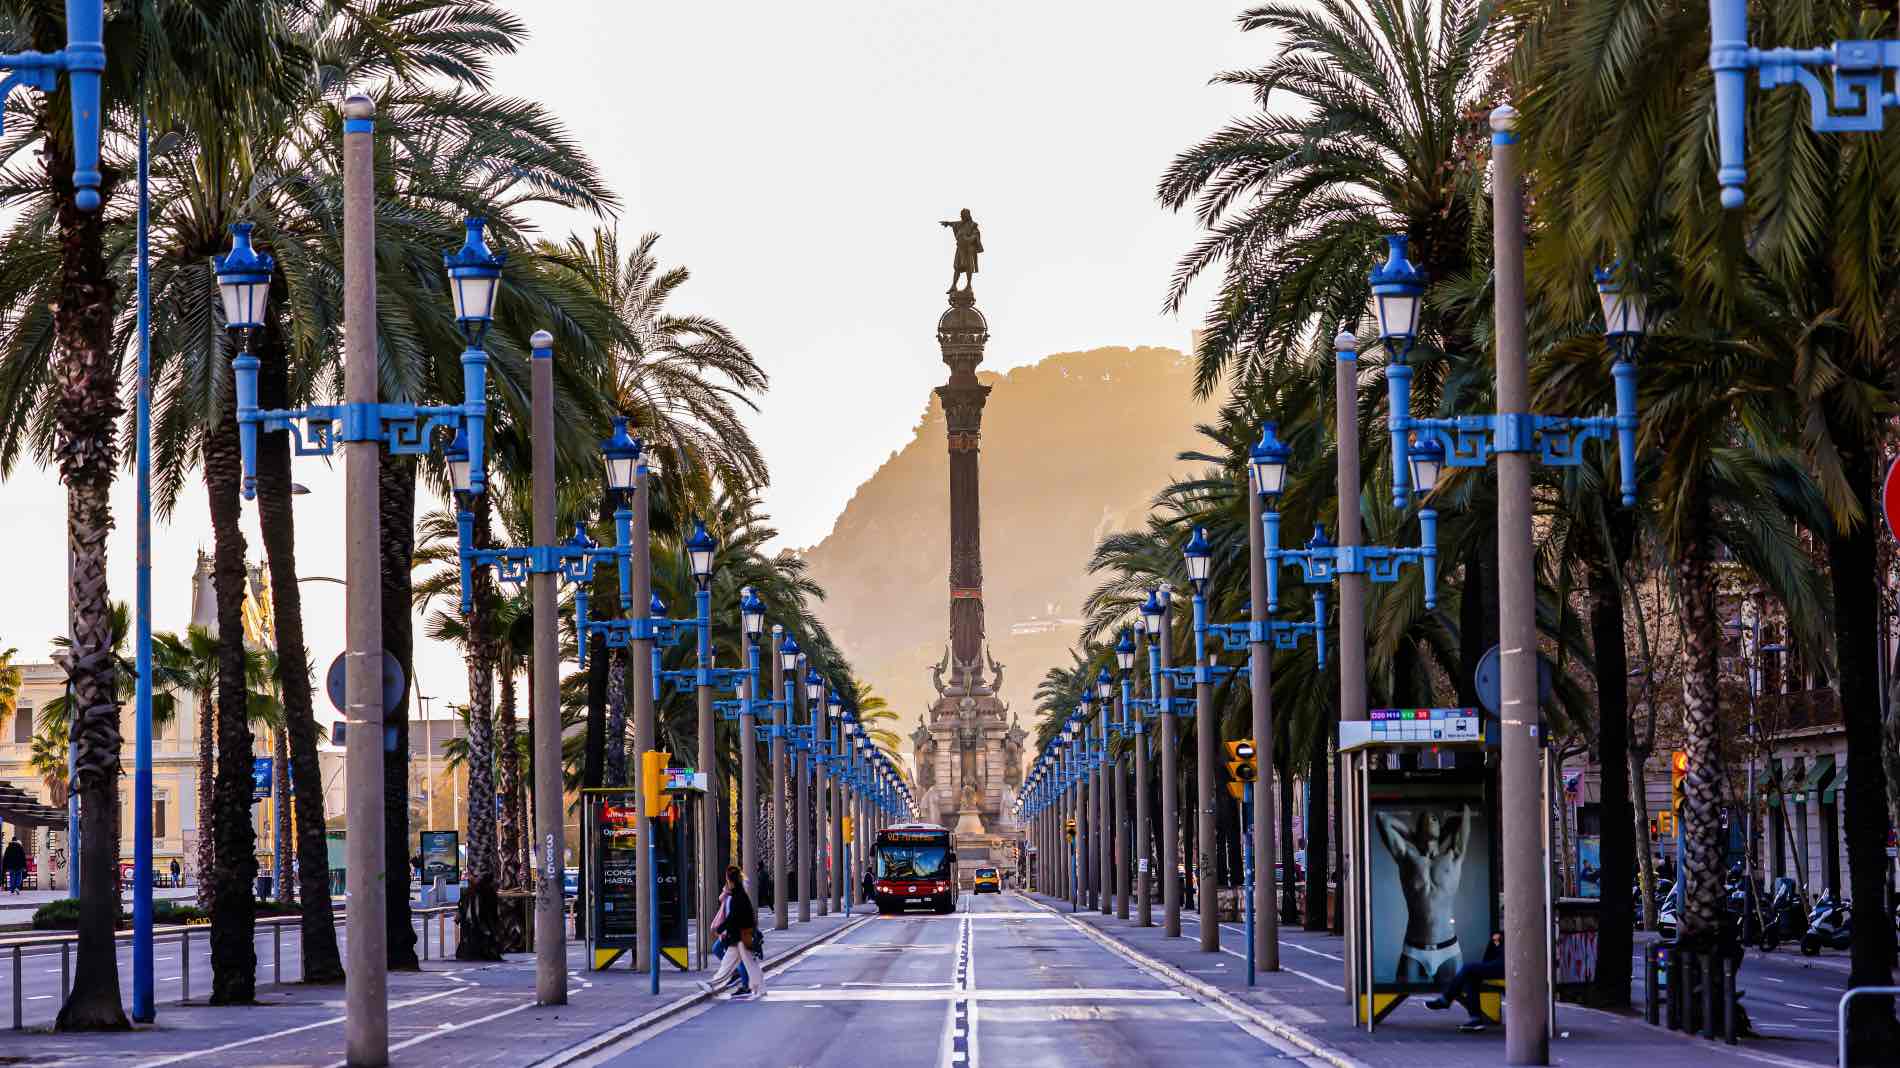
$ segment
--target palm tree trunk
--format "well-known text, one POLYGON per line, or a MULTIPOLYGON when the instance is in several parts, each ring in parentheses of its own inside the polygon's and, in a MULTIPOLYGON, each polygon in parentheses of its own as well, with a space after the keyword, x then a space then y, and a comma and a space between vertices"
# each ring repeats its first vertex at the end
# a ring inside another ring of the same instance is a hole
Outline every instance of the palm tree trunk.
POLYGON ((273 887, 277 901, 283 905, 296 902, 295 888, 289 877, 291 854, 291 827, 289 797, 288 741, 286 729, 279 727, 272 732, 272 782, 273 840, 276 844, 273 872, 273 887))
POLYGON ((1327 740, 1334 718, 1330 702, 1324 702, 1326 706, 1320 713, 1322 721, 1313 733, 1308 756, 1308 813, 1306 821, 1306 840, 1307 886, 1303 926, 1306 931, 1324 931, 1328 929, 1327 898, 1329 843, 1327 812, 1331 794, 1329 787, 1329 760, 1327 740))
MULTIPOLYGON (((412 597, 416 457, 382 451, 379 458, 380 567, 382 590, 382 639, 384 651, 401 665, 404 680, 414 680, 412 597)), ((395 749, 385 752, 384 781, 387 964, 391 970, 420 971, 409 903, 412 851, 420 851, 411 834, 408 778, 410 761, 408 712, 411 687, 406 686, 395 708, 385 713, 385 729, 395 731, 395 749)))
POLYGON ((253 740, 249 719, 249 684, 243 636, 242 604, 246 589, 245 542, 240 526, 239 488, 242 474, 235 417, 235 393, 231 389, 216 423, 208 429, 204 447, 204 471, 213 531, 213 580, 220 636, 216 703, 218 752, 215 797, 214 860, 211 923, 212 990, 209 1001, 213 1005, 253 1003, 256 970, 254 881, 257 873, 256 840, 251 820, 253 740))
MULTIPOLYGON (((294 795, 297 898, 301 898, 300 925, 303 982, 333 984, 344 980, 331 897, 322 776, 318 751, 319 729, 316 722, 295 555, 295 535, 289 433, 280 431, 259 435, 257 493, 260 532, 270 570, 273 614, 285 727, 280 736, 288 742, 289 790, 294 795)), ((268 332, 260 351, 260 401, 266 408, 288 407, 287 357, 280 342, 268 332)), ((204 754, 201 798, 210 798, 208 738, 204 754)), ((200 857, 200 872, 209 872, 209 853, 200 857)), ((210 806, 201 802, 201 826, 209 816, 210 806)))
POLYGON ((1718 659, 1722 624, 1717 614, 1707 498, 1698 495, 1685 518, 1677 570, 1685 641, 1684 706, 1683 714, 1688 772, 1683 784, 1682 851, 1678 869, 1686 885, 1680 915, 1680 939, 1688 949, 1707 953, 1716 947, 1724 899, 1723 860, 1725 840, 1721 819, 1726 780, 1722 763, 1718 693, 1718 659))
MULTIPOLYGON (((81 794, 81 896, 75 978, 55 1024, 60 1031, 128 1029, 130 1025, 121 1005, 114 935, 119 908, 117 875, 120 834, 120 714, 106 567, 107 538, 113 526, 109 495, 116 468, 116 424, 122 411, 111 334, 117 287, 103 254, 104 211, 80 212, 73 202, 71 143, 55 119, 54 134, 44 139, 43 168, 55 201, 60 242, 59 299, 53 310, 57 338, 55 440, 60 475, 68 490, 68 570, 71 636, 71 735, 75 755, 72 787, 81 794)), ((50 18, 34 19, 34 45, 43 50, 62 46, 61 24, 50 18)), ((107 196, 118 175, 108 168, 101 192, 107 196)))
MULTIPOLYGON (((1591 555, 1586 564, 1592 648, 1595 660, 1598 717, 1597 760, 1600 776, 1599 799, 1601 920, 1599 926, 1597 968, 1591 1000, 1601 1007, 1628 1007, 1633 924, 1632 901, 1622 890, 1633 882, 1634 829, 1628 770, 1629 711, 1624 609, 1621 577, 1616 572, 1628 551, 1628 542, 1591 555)), ((1619 513, 1611 520, 1616 526, 1611 539, 1634 529, 1628 514, 1619 513)))
POLYGON ((216 774, 215 743, 217 726, 215 691, 194 694, 199 725, 198 748, 198 835, 195 849, 196 871, 196 898, 198 907, 208 913, 212 905, 213 882, 211 875, 215 867, 215 778, 216 774))
POLYGON ((630 667, 629 652, 624 649, 609 650, 609 656, 602 658, 610 663, 607 685, 607 719, 605 735, 604 773, 606 784, 612 786, 624 786, 628 784, 627 743, 627 678, 630 667))
MULTIPOLYGON (((498 866, 496 835, 495 750, 492 730, 494 663, 490 619, 494 598, 493 581, 486 569, 476 571, 473 609, 467 617, 469 690, 467 751, 468 829, 467 885, 458 907, 458 940, 455 958, 466 961, 501 961, 501 922, 498 899, 498 866)), ((476 500, 475 543, 480 548, 493 544, 489 532, 490 499, 486 493, 476 500)))
POLYGON ((522 889, 520 801, 521 777, 518 742, 515 675, 516 664, 504 661, 500 672, 500 700, 495 743, 498 751, 497 761, 501 802, 498 821, 501 858, 501 887, 506 890, 522 889))
POLYGON ((1279 735, 1275 765, 1279 809, 1278 814, 1279 861, 1281 872, 1279 923, 1286 925, 1297 923, 1297 867, 1294 852, 1293 811, 1295 802, 1287 730, 1288 726, 1287 717, 1281 717, 1277 725, 1279 735))
MULTIPOLYGON (((1835 615, 1839 696, 1845 729, 1848 765, 1845 816, 1851 900, 1872 903, 1888 902, 1886 772, 1881 759, 1882 720, 1877 686, 1879 618, 1878 587, 1867 578, 1877 573, 1874 442, 1860 440, 1841 449, 1845 481, 1857 491, 1862 520, 1848 530, 1837 529, 1827 542, 1835 615)), ((1884 907, 1863 912, 1869 921, 1853 925, 1848 987, 1892 985, 1896 934, 1884 907)), ((1891 1058, 1896 1031, 1892 998, 1860 997, 1850 1003, 1848 1026, 1850 1065, 1883 1063, 1891 1058)))

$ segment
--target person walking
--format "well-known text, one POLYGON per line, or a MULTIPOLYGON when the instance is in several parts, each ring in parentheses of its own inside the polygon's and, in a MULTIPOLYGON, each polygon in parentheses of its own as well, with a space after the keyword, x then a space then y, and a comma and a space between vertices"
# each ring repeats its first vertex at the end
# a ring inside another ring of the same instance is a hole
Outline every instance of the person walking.
POLYGON ((171 887, 176 888, 182 886, 182 872, 180 861, 175 857, 171 859, 169 866, 170 882, 171 887))
POLYGON ((730 949, 711 980, 700 982, 701 990, 712 993, 737 970, 743 967, 750 985, 734 995, 734 1000, 755 1000, 765 991, 765 976, 752 947, 758 924, 758 913, 745 888, 740 868, 734 866, 726 868, 723 895, 724 900, 718 930, 730 949))
POLYGON ((26 851, 16 834, 5 849, 3 858, 0 858, 0 869, 4 870, 5 884, 9 892, 16 895, 22 891, 28 866, 26 851))
MULTIPOLYGON (((712 956, 723 963, 727 953, 731 951, 732 941, 725 928, 730 902, 730 891, 722 886, 719 905, 709 924, 709 930, 717 935, 711 947, 712 956)), ((736 970, 736 993, 747 993, 750 989, 750 976, 742 963, 736 970)), ((711 982, 702 982, 701 986, 709 992, 715 992, 719 987, 711 982)))

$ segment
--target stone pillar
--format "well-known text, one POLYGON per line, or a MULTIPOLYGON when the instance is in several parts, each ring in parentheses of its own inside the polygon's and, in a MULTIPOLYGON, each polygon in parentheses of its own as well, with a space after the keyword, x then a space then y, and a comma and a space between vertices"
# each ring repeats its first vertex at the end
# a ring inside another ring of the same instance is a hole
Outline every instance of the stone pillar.
POLYGON ((966 290, 951 294, 949 307, 940 318, 937 334, 944 362, 952 368, 949 380, 936 390, 946 414, 950 469, 951 560, 949 569, 952 678, 959 678, 959 665, 975 663, 981 655, 984 633, 979 496, 978 449, 982 411, 991 387, 981 385, 974 376, 988 336, 986 318, 974 307, 974 294, 966 290))

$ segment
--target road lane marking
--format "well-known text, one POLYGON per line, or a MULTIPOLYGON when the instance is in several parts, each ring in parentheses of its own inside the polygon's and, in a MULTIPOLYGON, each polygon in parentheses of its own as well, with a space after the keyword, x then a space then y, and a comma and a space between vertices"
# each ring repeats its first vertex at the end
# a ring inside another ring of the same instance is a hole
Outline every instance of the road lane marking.
MULTIPOLYGON (((200 1050, 193 1050, 142 1063, 138 1068, 156 1068, 195 1059, 261 1042, 277 1040, 285 1036, 345 1022, 343 1015, 307 1024, 200 1050)), ((433 1001, 459 992, 459 990, 447 990, 405 1001, 388 1003, 387 1009, 393 1010, 433 1001)))

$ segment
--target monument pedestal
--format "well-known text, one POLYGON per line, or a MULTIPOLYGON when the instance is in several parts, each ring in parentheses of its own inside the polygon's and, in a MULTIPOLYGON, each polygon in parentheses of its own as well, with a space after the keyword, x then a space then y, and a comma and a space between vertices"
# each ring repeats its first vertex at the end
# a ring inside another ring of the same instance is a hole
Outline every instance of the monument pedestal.
POLYGON ((966 836, 983 837, 986 833, 981 814, 975 809, 965 808, 959 814, 954 831, 960 842, 966 836))

